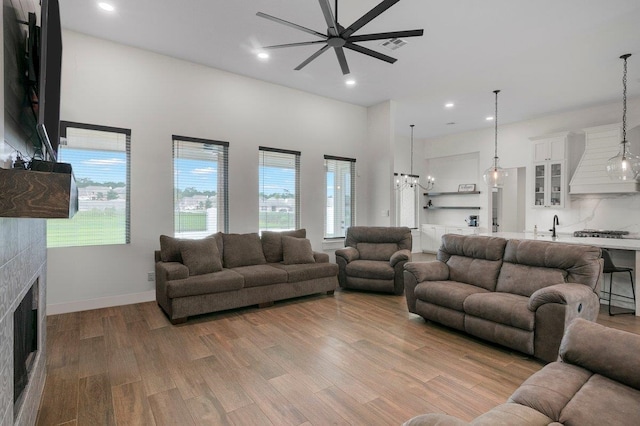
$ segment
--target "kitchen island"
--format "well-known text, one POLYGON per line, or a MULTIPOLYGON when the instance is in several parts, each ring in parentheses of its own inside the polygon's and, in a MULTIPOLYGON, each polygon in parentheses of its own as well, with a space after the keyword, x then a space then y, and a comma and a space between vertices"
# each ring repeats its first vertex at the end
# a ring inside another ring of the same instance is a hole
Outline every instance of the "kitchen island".
MULTIPOLYGON (((640 295, 638 291, 638 281, 635 274, 640 270, 640 239, 626 238, 619 239, 611 238, 581 237, 574 237, 573 234, 565 234, 559 233, 556 238, 551 238, 551 232, 541 232, 537 234, 530 232, 517 233, 515 232, 497 232, 495 233, 486 233, 480 234, 510 239, 521 239, 545 241, 554 241, 569 244, 578 244, 589 245, 612 250, 620 250, 625 252, 632 260, 632 265, 627 265, 634 268, 633 274, 634 278, 636 301, 635 299, 636 311, 636 316, 640 316, 640 309, 636 308, 640 305, 640 295)), ((619 266, 615 256, 614 252, 614 262, 619 266)), ((616 284, 616 289, 623 285, 625 284, 616 284)))

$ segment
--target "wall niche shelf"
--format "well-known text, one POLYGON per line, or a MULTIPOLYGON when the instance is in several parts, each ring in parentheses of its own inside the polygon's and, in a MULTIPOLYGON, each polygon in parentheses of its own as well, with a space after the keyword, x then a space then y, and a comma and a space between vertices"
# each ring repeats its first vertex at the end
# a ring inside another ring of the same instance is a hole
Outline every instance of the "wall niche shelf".
MULTIPOLYGON (((453 191, 451 192, 426 192, 422 195, 429 197, 439 196, 470 195, 476 195, 481 193, 480 191, 476 191, 462 192, 453 191)), ((479 210, 482 208, 478 206, 432 206, 427 205, 422 208, 426 210, 433 209, 444 209, 467 210, 479 210)))
POLYGON ((472 210, 480 210, 481 207, 477 206, 424 206, 423 208, 428 210, 435 209, 450 209, 465 210, 463 209, 472 210))
POLYGON ((457 192, 453 191, 455 192, 425 192, 424 195, 427 196, 433 196, 452 195, 469 195, 478 194, 482 193, 480 191, 462 192, 457 192))

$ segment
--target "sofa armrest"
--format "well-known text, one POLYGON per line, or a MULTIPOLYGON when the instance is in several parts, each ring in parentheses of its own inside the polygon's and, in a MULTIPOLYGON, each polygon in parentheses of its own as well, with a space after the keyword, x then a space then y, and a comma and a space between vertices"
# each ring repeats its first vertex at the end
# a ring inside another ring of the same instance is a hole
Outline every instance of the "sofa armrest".
POLYGON ((622 383, 635 389, 640 389, 640 359, 638 355, 640 351, 640 335, 620 330, 612 329, 596 323, 579 318, 575 318, 568 327, 562 340, 559 351, 560 357, 564 362, 575 365, 622 383))
POLYGON ((188 267, 181 263, 177 262, 157 262, 157 274, 159 273, 161 275, 156 277, 156 279, 161 279, 164 281, 168 281, 187 278, 189 277, 189 271, 188 267))
POLYGON ((562 283, 542 288, 536 291, 529 297, 528 309, 535 312, 541 305, 552 303, 567 305, 572 305, 581 303, 593 298, 594 293, 592 289, 586 285, 574 283, 562 283))
POLYGON ((415 276, 417 283, 425 281, 441 281, 449 279, 449 268, 447 264, 436 259, 435 261, 425 262, 407 262, 404 266, 404 270, 415 276))
POLYGON ((347 263, 359 259, 359 254, 358 250, 352 247, 346 247, 341 249, 337 249, 335 252, 335 256, 343 258, 346 262, 347 263))
POLYGON ((313 254, 314 259, 316 263, 329 263, 329 255, 325 253, 321 252, 318 252, 314 251, 313 254))
POLYGON ((400 250, 396 251, 391 257, 390 260, 390 264, 393 268, 398 262, 405 261, 409 261, 411 258, 411 254, 410 250, 406 249, 402 249, 404 250, 400 250))

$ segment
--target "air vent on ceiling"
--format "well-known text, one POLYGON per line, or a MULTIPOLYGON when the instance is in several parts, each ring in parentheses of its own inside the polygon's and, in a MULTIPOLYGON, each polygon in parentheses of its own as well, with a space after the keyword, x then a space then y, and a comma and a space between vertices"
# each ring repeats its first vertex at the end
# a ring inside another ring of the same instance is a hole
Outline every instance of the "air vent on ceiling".
POLYGON ((390 39, 385 41, 380 44, 380 46, 392 51, 397 49, 407 44, 407 42, 402 39, 398 38, 392 38, 390 39))

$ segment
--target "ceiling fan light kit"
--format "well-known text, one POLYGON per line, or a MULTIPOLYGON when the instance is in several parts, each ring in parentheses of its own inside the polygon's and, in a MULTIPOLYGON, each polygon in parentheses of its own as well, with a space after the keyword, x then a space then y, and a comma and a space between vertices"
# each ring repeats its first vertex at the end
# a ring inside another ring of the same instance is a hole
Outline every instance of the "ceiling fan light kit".
POLYGON ((423 36, 424 29, 387 32, 358 35, 353 34, 359 30, 388 9, 401 0, 384 0, 345 29, 338 21, 338 0, 335 0, 335 6, 332 10, 329 0, 318 0, 327 26, 326 34, 322 33, 262 12, 258 12, 257 16, 279 23, 315 36, 320 38, 320 40, 266 46, 262 48, 266 50, 320 44, 324 45, 294 69, 299 71, 329 49, 333 48, 344 76, 350 73, 344 50, 345 48, 393 64, 397 59, 391 57, 362 46, 355 44, 357 42, 423 36))

